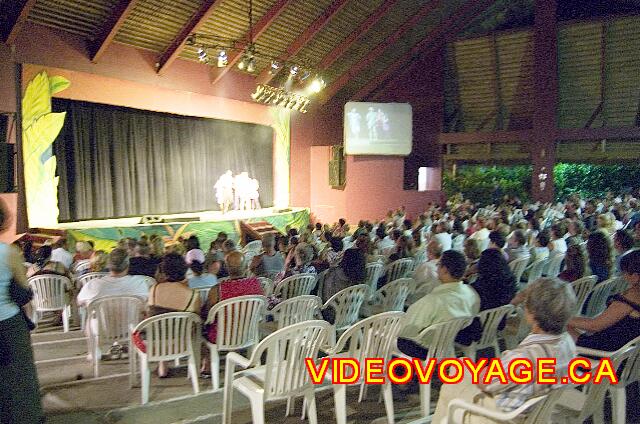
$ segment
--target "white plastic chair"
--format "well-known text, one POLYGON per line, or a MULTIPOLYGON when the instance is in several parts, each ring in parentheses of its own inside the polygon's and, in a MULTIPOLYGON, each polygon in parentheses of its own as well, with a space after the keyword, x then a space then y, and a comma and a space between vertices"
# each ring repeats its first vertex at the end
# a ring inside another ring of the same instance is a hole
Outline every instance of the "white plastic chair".
POLYGON ((274 296, 284 300, 301 295, 309 295, 315 286, 317 276, 313 274, 302 273, 302 274, 293 275, 284 279, 276 285, 273 292, 274 296))
POLYGON ((312 383, 304 360, 308 358, 317 363, 318 351, 328 338, 330 326, 326 321, 314 320, 299 323, 278 330, 261 341, 248 359, 234 352, 230 352, 226 357, 223 415, 223 424, 232 424, 232 409, 234 388, 250 399, 252 414, 252 422, 256 424, 264 424, 264 404, 269 401, 294 398, 303 394, 307 406, 310 424, 317 424, 317 417, 315 395, 315 387, 312 383), (235 371, 238 366, 244 369, 236 375, 235 371))
POLYGON ((258 324, 264 316, 267 299, 263 296, 250 295, 236 297, 222 301, 214 305, 210 310, 205 324, 216 325, 216 342, 212 343, 205 339, 204 341, 210 352, 211 371, 213 390, 219 389, 220 360, 219 356, 220 352, 231 351, 250 348, 260 341, 258 324))
POLYGON ((460 234, 452 239, 452 250, 457 250, 455 251, 463 252, 464 250, 464 244, 466 237, 464 234, 460 234))
MULTIPOLYGON (((424 368, 431 357, 437 360, 454 357, 454 344, 455 338, 459 331, 470 324, 472 317, 463 317, 435 324, 428 327, 420 332, 418 338, 422 340, 429 340, 427 356, 424 360, 423 366, 424 368)), ((423 417, 428 419, 431 415, 430 411, 431 391, 431 380, 425 384, 420 384, 420 396, 421 412, 423 417)), ((397 353, 398 356, 407 357, 403 354, 397 353)))
MULTIPOLYGON (((80 289, 86 284, 90 281, 96 279, 101 278, 109 274, 105 272, 91 272, 93 273, 88 273, 81 276, 76 279, 75 282, 76 289, 80 289)), ((86 308, 83 306, 78 306, 78 311, 80 323, 81 330, 84 331, 85 327, 86 319, 86 308)))
POLYGON ((527 265, 530 259, 530 256, 523 256, 525 257, 518 258, 514 260, 509 263, 509 267, 515 277, 518 284, 520 284, 522 276, 527 267, 527 265))
POLYGON ((576 297, 576 313, 579 314, 583 307, 588 295, 593 289, 597 281, 597 276, 588 276, 579 279, 571 283, 572 287, 574 290, 576 297))
POLYGON ((365 308, 363 308, 363 314, 367 316, 382 312, 393 311, 404 311, 404 307, 408 296, 415 290, 415 281, 411 278, 402 278, 388 283, 375 292, 369 305, 365 308))
POLYGON ((561 270, 563 262, 565 258, 565 254, 552 254, 548 260, 548 263, 543 273, 548 277, 557 277, 561 270))
POLYGON ((414 260, 413 267, 414 268, 423 263, 427 261, 427 253, 425 249, 421 249, 414 255, 413 260, 414 260))
POLYGON ((464 352, 464 356, 475 360, 477 351, 491 347, 493 348, 495 357, 499 357, 501 352, 498 341, 498 328, 503 319, 514 310, 514 305, 504 305, 499 307, 480 312, 477 317, 480 321, 482 328, 482 334, 480 340, 473 342, 469 346, 459 345, 457 347, 464 352))
POLYGON ((612 295, 620 293, 626 289, 627 283, 623 278, 618 277, 612 278, 595 285, 589 294, 586 307, 585 316, 594 317, 603 312, 606 308, 607 299, 612 295))
POLYGON ((322 304, 321 300, 318 296, 308 295, 303 295, 288 299, 278 304, 270 311, 273 316, 274 321, 277 325, 277 330, 281 329, 287 326, 310 320, 314 320, 319 312, 322 304))
POLYGON ((148 276, 135 276, 141 278, 145 283, 149 289, 154 285, 156 284, 156 280, 152 277, 148 276))
POLYGON ((383 263, 375 261, 377 262, 372 262, 365 265, 366 277, 366 283, 369 287, 372 294, 376 292, 378 282, 382 274, 384 267, 383 263))
POLYGON ((249 250, 245 252, 244 253, 244 263, 247 268, 248 268, 252 261, 254 257, 258 255, 260 253, 253 250, 249 250))
POLYGON ((369 263, 373 263, 378 262, 384 264, 386 263, 388 259, 387 255, 382 254, 378 254, 376 255, 370 255, 368 262, 369 263))
POLYGON ((527 284, 530 284, 542 277, 543 271, 547 264, 548 260, 547 258, 543 258, 535 261, 527 267, 528 271, 528 279, 527 284))
POLYGON ((69 321, 71 313, 71 309, 70 302, 67 295, 67 290, 71 288, 71 282, 67 277, 49 274, 31 277, 28 281, 29 285, 33 291, 32 308, 32 320, 36 325, 42 312, 58 311, 62 311, 63 330, 65 333, 69 331, 69 321))
POLYGON ((263 292, 265 296, 269 296, 273 291, 273 281, 270 279, 266 277, 257 277, 260 282, 263 292))
MULTIPOLYGON (((99 365, 101 357, 101 346, 110 345, 114 342, 126 341, 129 345, 130 363, 131 368, 131 359, 134 355, 131 343, 130 332, 141 320, 146 307, 145 303, 142 299, 132 296, 108 296, 94 299, 87 307, 89 320, 88 331, 88 347, 93 363, 95 377, 99 377, 99 365)), ((134 374, 131 369, 130 380, 132 385, 134 374)))
POLYGON ((80 260, 71 265, 71 269, 70 271, 73 276, 77 275, 89 269, 90 267, 90 262, 89 258, 84 260, 80 260))
POLYGON ((332 308, 334 312, 334 320, 333 327, 336 335, 338 334, 358 321, 360 309, 364 301, 368 296, 369 287, 364 284, 360 284, 343 289, 329 298, 321 308, 322 311, 332 308))
POLYGON ((208 296, 210 291, 213 286, 208 286, 210 287, 200 287, 195 289, 195 290, 199 296, 200 297, 201 305, 205 305, 208 299, 208 296))
POLYGON ((414 265, 414 260, 411 258, 403 258, 395 261, 388 265, 385 273, 387 278, 386 279, 387 282, 394 281, 401 278, 409 277, 413 269, 414 265))
POLYGON ((612 412, 613 424, 624 424, 626 420, 627 401, 626 400, 626 387, 635 382, 640 381, 640 337, 637 337, 616 351, 610 352, 578 347, 577 352, 582 356, 601 358, 611 358, 615 370, 619 380, 617 385, 608 385, 607 388, 611 396, 612 412))
MULTIPOLYGON (((382 358, 386 363, 390 359, 392 351, 395 347, 395 342, 402 323, 403 312, 392 311, 382 313, 365 319, 355 324, 344 332, 334 348, 328 351, 329 357, 353 358, 361 364, 365 363, 365 358, 382 358)), ((346 399, 346 392, 347 386, 343 384, 333 384, 337 424, 347 424, 346 399)), ((387 381, 381 388, 384 400, 388 423, 394 424, 394 411, 391 381, 387 381)), ((361 373, 358 381, 352 384, 360 384, 359 402, 361 402, 366 392, 366 386, 364 382, 364 373, 361 373)), ((325 381, 332 381, 332 373, 330 369, 326 374, 325 381)))
POLYGON ((244 246, 243 251, 245 254, 251 251, 251 252, 255 252, 257 255, 262 249, 262 241, 260 240, 255 240, 248 243, 244 246))
MULTIPOLYGON (((149 362, 156 362, 177 360, 188 357, 188 370, 194 393, 199 393, 198 373, 200 356, 200 347, 201 321, 198 315, 188 312, 173 312, 159 315, 149 318, 139 323, 131 333, 144 334, 144 350, 132 343, 140 361, 142 386, 142 404, 148 403, 149 399, 150 373, 149 362)), ((132 362, 131 366, 132 374, 136 374, 136 358, 134 353, 130 353, 132 362)))
POLYGON ((529 399, 521 407, 509 412, 504 412, 487 409, 479 405, 467 402, 461 399, 455 399, 449 402, 448 409, 448 415, 444 418, 440 424, 463 424, 467 414, 485 417, 497 422, 529 424, 539 424, 549 422, 550 418, 555 406, 563 392, 564 388, 557 388, 552 390, 546 395, 529 399))

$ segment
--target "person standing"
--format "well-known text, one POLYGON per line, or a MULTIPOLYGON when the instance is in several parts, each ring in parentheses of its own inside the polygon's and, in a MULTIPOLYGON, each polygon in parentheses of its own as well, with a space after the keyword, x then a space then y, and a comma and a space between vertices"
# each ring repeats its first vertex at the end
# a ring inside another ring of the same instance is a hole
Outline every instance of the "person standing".
MULTIPOLYGON (((10 285, 15 284, 24 289, 28 288, 27 280, 22 262, 23 258, 19 252, 5 243, 0 243, 0 379, 2 383, 0 387, 0 424, 32 424, 44 422, 44 416, 40 397, 38 377, 36 371, 27 322, 19 307, 12 298, 10 285)), ((3 227, 4 221, 4 211, 0 206, 0 231, 3 227)))

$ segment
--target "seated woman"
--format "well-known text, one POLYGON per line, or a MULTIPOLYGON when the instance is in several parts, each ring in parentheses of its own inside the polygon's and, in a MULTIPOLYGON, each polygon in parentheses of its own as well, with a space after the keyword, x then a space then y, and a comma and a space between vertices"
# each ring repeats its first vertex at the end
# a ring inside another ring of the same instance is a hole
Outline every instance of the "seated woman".
POLYGON ((90 258, 93 252, 92 246, 89 242, 85 241, 80 241, 75 244, 76 252, 73 257, 73 261, 76 262, 83 260, 91 259, 90 258))
POLYGON ((297 274, 306 273, 317 274, 315 267, 311 263, 313 259, 314 252, 312 247, 310 245, 303 243, 298 243, 293 251, 293 260, 292 262, 293 266, 286 269, 277 276, 275 280, 279 282, 286 278, 297 274))
MULTIPOLYGON (((497 249, 490 248, 482 252, 478 265, 478 276, 475 282, 471 285, 476 291, 480 298, 480 311, 496 308, 510 303, 518 291, 518 285, 514 276, 503 254, 497 249)), ((456 339, 457 342, 466 345, 479 340, 482 333, 482 327, 479 320, 475 319, 471 325, 460 331, 456 339)), ((500 325, 501 330, 504 326, 504 320, 500 325)))
MULTIPOLYGON (((180 254, 174 253, 169 253, 165 255, 160 263, 156 277, 157 283, 152 286, 149 293, 148 303, 149 307, 149 317, 172 312, 186 312, 199 313, 201 305, 200 298, 197 292, 189 288, 186 278, 187 266, 185 260, 180 254)), ((158 377, 163 378, 168 376, 168 370, 165 363, 161 362, 158 369, 158 377)))
MULTIPOLYGON (((540 358, 556 358, 555 375, 558 381, 567 374, 568 364, 576 355, 576 347, 571 337, 566 331, 566 326, 575 308, 575 295, 568 285, 554 278, 541 278, 533 283, 525 290, 526 294, 524 302, 526 320, 531 325, 532 331, 515 349, 503 352, 499 358, 505 370, 512 360, 518 358, 528 359, 534 363, 540 358)), ((553 386, 533 383, 517 384, 511 380, 506 384, 501 384, 496 377, 488 385, 471 383, 470 374, 466 374, 464 379, 459 384, 446 384, 442 386, 432 423, 440 423, 447 414, 449 402, 454 399, 461 399, 488 409, 501 412, 509 412, 515 410, 531 398, 545 394, 553 386)), ((494 423, 494 421, 475 415, 467 417, 466 423, 494 423)), ((480 379, 482 383, 487 368, 481 372, 480 379)))
POLYGON ((636 337, 640 336, 640 250, 635 250, 622 257, 620 263, 623 278, 628 282, 629 287, 624 293, 611 296, 609 305, 606 310, 596 317, 592 318, 582 317, 575 317, 569 321, 569 330, 576 339, 577 344, 584 347, 608 351, 615 351, 636 337))
POLYGON ((272 234, 266 234, 262 239, 263 252, 259 255, 255 256, 252 261, 249 269, 257 276, 269 277, 270 278, 284 269, 284 259, 283 255, 275 250, 275 236, 272 234))
POLYGON ((412 256, 412 252, 411 251, 412 245, 409 237, 405 235, 400 235, 396 240, 395 247, 392 252, 389 256, 389 263, 400 259, 408 258, 412 256))
MULTIPOLYGON (((241 296, 252 295, 264 295, 260 282, 257 277, 246 277, 246 267, 243 253, 235 251, 226 255, 225 260, 225 266, 229 274, 229 278, 221 282, 210 290, 206 303, 203 307, 201 313, 204 322, 207 318, 209 312, 213 306, 222 301, 241 296)), ((205 336, 209 342, 215 343, 217 335, 217 331, 216 326, 212 324, 207 326, 204 330, 205 336)), ((210 363, 208 358, 203 357, 203 366, 202 373, 205 377, 210 375, 209 367, 210 363)), ((207 350, 204 356, 209 355, 207 350)))
POLYGON ((613 265, 611 240, 609 234, 599 230, 590 234, 588 238, 586 247, 587 249, 589 266, 593 275, 597 276, 599 283, 610 278, 611 272, 613 265))
POLYGON ((97 250, 93 252, 93 253, 90 259, 90 263, 89 272, 109 272, 108 265, 108 256, 105 251, 101 250, 97 250))
POLYGON ((338 266, 330 268, 322 274, 322 293, 319 293, 324 303, 337 292, 353 285, 361 284, 366 280, 365 261, 365 254, 359 248, 352 248, 345 251, 342 260, 338 266))
POLYGON ((478 271, 478 263, 481 253, 478 241, 474 239, 468 238, 464 241, 464 254, 468 265, 464 275, 463 280, 467 281, 470 277, 475 275, 478 271))
POLYGON ((583 248, 579 245, 572 244, 568 247, 565 258, 565 269, 557 276, 562 280, 568 282, 573 282, 585 276, 586 260, 583 248))
POLYGON ((189 267, 192 272, 192 276, 188 279, 188 283, 189 287, 193 289, 200 288, 211 287, 217 284, 217 279, 214 273, 211 273, 211 269, 217 268, 213 266, 213 261, 207 261, 203 264, 197 260, 193 260, 189 267), (207 269, 205 269, 205 265, 207 265, 207 269))

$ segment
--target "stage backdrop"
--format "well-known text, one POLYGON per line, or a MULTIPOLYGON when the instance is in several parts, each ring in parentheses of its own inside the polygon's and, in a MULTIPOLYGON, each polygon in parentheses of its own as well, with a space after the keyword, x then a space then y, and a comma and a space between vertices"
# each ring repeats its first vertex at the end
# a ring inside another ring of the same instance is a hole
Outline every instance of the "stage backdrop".
POLYGON ((213 119, 190 117, 63 99, 53 99, 53 110, 67 112, 66 122, 54 145, 54 152, 58 160, 60 221, 71 221, 143 215, 217 210, 214 185, 219 176, 229 169, 235 174, 244 171, 260 182, 260 202, 263 207, 273 206, 273 129, 268 126, 213 119))

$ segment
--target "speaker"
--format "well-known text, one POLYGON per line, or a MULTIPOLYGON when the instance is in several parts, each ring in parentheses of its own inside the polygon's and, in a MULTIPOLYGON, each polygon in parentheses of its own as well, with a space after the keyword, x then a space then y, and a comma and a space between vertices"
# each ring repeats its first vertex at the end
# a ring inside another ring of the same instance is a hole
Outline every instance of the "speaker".
POLYGON ((8 193, 14 191, 14 144, 8 143, 8 133, 10 124, 9 120, 13 118, 6 114, 0 114, 0 193, 8 193))
POLYGON ((343 146, 331 146, 331 158, 332 158, 329 162, 329 184, 332 188, 337 189, 344 189, 346 182, 346 162, 344 157, 344 153, 343 146))
POLYGON ((143 216, 142 216, 139 222, 139 224, 150 224, 163 223, 164 219, 160 216, 152 215, 145 215, 143 216))

